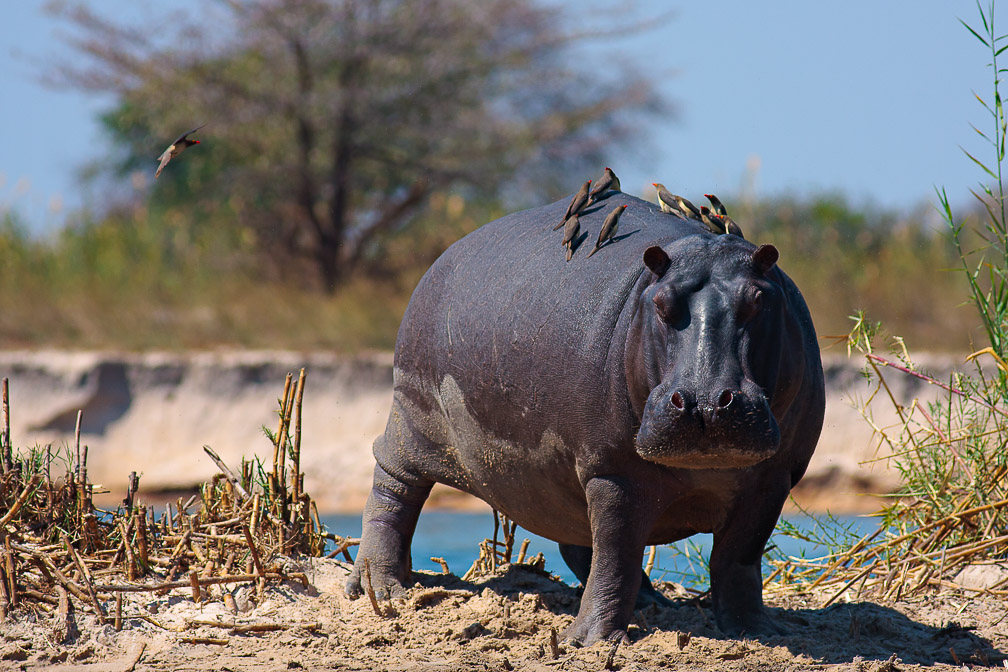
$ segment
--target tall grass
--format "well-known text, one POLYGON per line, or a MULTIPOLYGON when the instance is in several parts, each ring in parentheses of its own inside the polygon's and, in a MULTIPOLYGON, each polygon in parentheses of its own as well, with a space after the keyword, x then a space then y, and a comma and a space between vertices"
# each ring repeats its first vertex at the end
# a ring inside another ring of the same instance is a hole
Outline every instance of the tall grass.
MULTIPOLYGON (((978 4, 981 28, 962 23, 990 53, 993 82, 991 103, 976 95, 991 119, 987 132, 973 127, 992 146, 993 154, 988 163, 966 152, 987 179, 974 194, 983 207, 984 219, 971 233, 965 220, 954 217, 945 189, 938 189, 938 204, 966 280, 968 301, 975 309, 988 343, 967 357, 967 368, 942 381, 918 367, 901 337, 884 337, 885 331, 858 312, 846 341, 849 353, 856 352, 863 360, 872 388, 859 410, 875 431, 879 457, 898 472, 902 486, 880 513, 881 526, 874 534, 849 544, 834 544, 828 556, 814 560, 775 557, 779 587, 829 587, 828 601, 864 594, 895 598, 937 589, 963 589, 954 579, 965 566, 1003 557, 1008 550, 1008 408, 1004 403, 1008 385, 1005 351, 1008 346, 1008 250, 1002 177, 1007 125, 1001 100, 998 58, 1008 46, 1000 46, 1008 36, 995 33, 993 0, 985 9, 978 4), (889 383, 894 376, 912 376, 942 390, 938 400, 924 405, 915 399, 908 407, 896 398, 889 383), (880 405, 893 406, 899 420, 893 427, 878 424, 875 411, 880 405)), ((978 590, 1008 596, 1007 580, 978 590)))

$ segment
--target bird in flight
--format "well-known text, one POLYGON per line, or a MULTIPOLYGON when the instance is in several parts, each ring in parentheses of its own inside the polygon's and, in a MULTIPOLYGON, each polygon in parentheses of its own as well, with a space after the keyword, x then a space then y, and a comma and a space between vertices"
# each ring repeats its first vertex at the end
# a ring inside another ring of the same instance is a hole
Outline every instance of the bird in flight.
POLYGON ((172 158, 176 157, 185 149, 192 145, 200 144, 200 140, 193 140, 188 137, 205 126, 206 123, 183 134, 173 141, 157 159, 159 161, 159 165, 155 174, 155 179, 157 179, 162 171, 172 158))

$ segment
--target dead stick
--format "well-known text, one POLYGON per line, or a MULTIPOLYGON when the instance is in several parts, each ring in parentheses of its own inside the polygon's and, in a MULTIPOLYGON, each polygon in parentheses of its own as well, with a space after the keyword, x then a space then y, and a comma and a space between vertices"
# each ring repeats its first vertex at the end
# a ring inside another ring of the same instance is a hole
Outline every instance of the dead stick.
MULTIPOLYGON (((8 600, 11 607, 16 607, 18 602, 17 587, 15 577, 14 559, 12 549, 12 544, 9 536, 4 533, 4 549, 6 572, 8 583, 8 600)), ((0 526, 0 533, 2 533, 2 526, 0 526)))
POLYGON ((650 548, 647 561, 645 567, 644 572, 649 578, 650 576, 655 564, 657 547, 653 544, 650 548))
POLYGON ((121 591, 116 593, 116 607, 114 625, 116 631, 121 631, 122 627, 122 617, 123 595, 121 591))
POLYGON ((0 563, 0 622, 3 622, 6 618, 8 609, 10 606, 10 602, 8 594, 8 582, 5 567, 5 563, 0 563))
POLYGON ((895 363, 877 355, 869 353, 865 355, 866 359, 897 370, 942 388, 950 392, 984 406, 1004 416, 1008 417, 1008 413, 984 400, 954 388, 935 379, 895 363))
POLYGON ((229 479, 243 499, 250 499, 250 494, 242 487, 240 478, 228 467, 214 450, 208 445, 204 445, 203 449, 207 454, 215 463, 224 475, 229 479))
POLYGON ((106 614, 96 594, 89 572, 71 543, 65 532, 60 535, 67 551, 81 575, 81 579, 84 584, 96 613, 100 617, 100 622, 104 623, 106 619, 106 614))
POLYGON ((75 427, 75 459, 76 457, 75 470, 76 481, 79 485, 81 481, 81 463, 80 440, 82 416, 82 410, 78 410, 75 427))
POLYGON ((61 586, 56 586, 58 597, 58 612, 60 617, 59 622, 62 633, 60 639, 64 641, 71 639, 74 634, 75 627, 75 623, 73 611, 73 606, 66 589, 61 586))
POLYGON ((192 529, 187 529, 185 533, 182 536, 169 558, 169 562, 173 562, 181 555, 183 550, 189 542, 193 534, 192 529))
POLYGON ((83 602, 88 602, 89 598, 83 590, 73 582, 69 580, 55 564, 50 557, 46 554, 10 541, 8 536, 7 541, 13 549, 23 553, 27 553, 41 560, 61 585, 83 602))
POLYGON ((4 377, 2 383, 2 410, 3 418, 2 435, 0 435, 0 448, 2 451, 3 469, 5 473, 11 471, 13 467, 13 454, 10 437, 9 385, 7 377, 4 377))
POLYGON ((129 532, 132 525, 128 525, 124 522, 120 520, 120 529, 122 536, 123 547, 126 558, 126 566, 127 578, 134 581, 135 575, 135 556, 129 538, 129 532))
POLYGON ((200 578, 195 570, 192 570, 189 575, 189 580, 192 591, 192 597, 194 602, 198 604, 202 601, 201 597, 201 593, 199 580, 200 578))
POLYGON ((4 528, 18 513, 30 496, 41 478, 41 474, 36 473, 31 478, 11 508, 0 520, 0 529, 4 528))
MULTIPOLYGON (((278 472, 278 484, 280 497, 278 514, 281 519, 287 520, 288 500, 286 468, 286 455, 288 444, 288 438, 294 403, 295 389, 292 385, 289 390, 289 396, 285 402, 283 416, 281 420, 282 431, 280 437, 278 472)), ((282 526, 280 530, 281 537, 280 552, 284 553, 283 530, 282 526)))
POLYGON ((292 374, 288 373, 286 377, 283 395, 280 403, 279 424, 274 444, 273 469, 273 479, 270 484, 270 489, 271 499, 274 499, 276 495, 276 487, 279 486, 279 466, 281 437, 284 429, 284 419, 286 411, 286 405, 290 390, 292 379, 292 374))
POLYGON ((617 639, 612 642, 612 643, 605 662, 604 665, 604 669, 609 670, 617 669, 615 666, 615 657, 621 640, 617 639))
POLYGON ((136 512, 137 546, 138 546, 139 556, 142 571, 146 573, 149 563, 147 544, 147 529, 146 518, 147 510, 146 506, 138 506, 136 512))
POLYGON ((182 643, 216 645, 225 646, 229 644, 229 639, 226 639, 203 637, 181 637, 178 641, 182 643))
MULTIPOLYGON (((190 587, 192 582, 188 579, 152 584, 99 584, 95 586, 97 592, 109 594, 117 592, 152 592, 190 587)), ((225 583, 248 583, 257 581, 261 578, 256 573, 198 578, 199 585, 203 587, 225 583)), ((274 572, 267 572, 264 578, 268 580, 294 580, 300 577, 293 577, 274 572)))
POLYGON ((858 580, 868 575, 875 567, 876 563, 861 571, 861 572, 848 581, 830 597, 823 604, 821 608, 827 607, 838 598, 851 586, 858 580))
POLYGON ((26 588, 21 592, 24 596, 31 599, 49 604, 54 606, 58 604, 58 598, 40 592, 35 590, 26 588))
POLYGON ((214 627, 224 629, 230 629, 235 627, 235 623, 216 620, 196 619, 187 619, 185 622, 184 629, 193 629, 201 627, 214 627))
POLYGON ((294 477, 293 482, 293 498, 296 503, 300 498, 300 460, 301 438, 302 410, 302 405, 304 390, 306 379, 306 369, 301 367, 298 382, 295 403, 294 443, 291 453, 294 477))
POLYGON ((81 476, 79 482, 79 486, 81 489, 81 495, 82 501, 81 514, 83 515, 86 509, 87 491, 87 471, 88 449, 88 445, 84 444, 82 452, 81 465, 81 476))
POLYGON ((530 541, 526 537, 523 541, 520 547, 519 552, 517 559, 517 564, 521 564, 524 563, 530 541))
POLYGON ((342 553, 347 561, 353 561, 347 549, 350 547, 359 545, 362 539, 358 538, 348 538, 343 539, 336 548, 327 555, 327 558, 334 558, 341 553, 342 553))
POLYGON ((130 663, 124 668, 123 672, 132 672, 136 666, 139 662, 145 650, 146 646, 146 642, 140 642, 139 649, 133 657, 130 663))
POLYGON ((265 577, 265 573, 248 526, 243 526, 242 529, 252 557, 257 573, 259 577, 265 577))
POLYGON ((369 566, 369 559, 364 557, 362 571, 365 581, 365 588, 371 604, 375 613, 380 617, 384 617, 383 613, 379 607, 373 586, 369 566))
POLYGON ((500 524, 499 515, 498 511, 494 508, 493 513, 494 524, 493 537, 493 551, 491 554, 491 562, 490 567, 491 571, 496 570, 497 564, 497 555, 496 548, 498 544, 497 538, 500 524))
POLYGON ((250 624, 236 625, 231 628, 231 634, 255 633, 279 631, 290 629, 291 625, 264 623, 259 624, 250 624))

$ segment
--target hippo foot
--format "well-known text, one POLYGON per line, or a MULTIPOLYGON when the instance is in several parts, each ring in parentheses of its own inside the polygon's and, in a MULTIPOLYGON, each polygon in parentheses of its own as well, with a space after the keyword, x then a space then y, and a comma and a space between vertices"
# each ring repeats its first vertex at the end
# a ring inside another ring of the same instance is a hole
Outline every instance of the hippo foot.
POLYGON ((654 587, 645 574, 642 574, 643 579, 635 603, 634 610, 640 610, 652 605, 662 608, 666 608, 675 607, 674 603, 654 587))
POLYGON ((378 600, 388 600, 404 596, 406 589, 404 582, 399 578, 400 572, 394 566, 382 565, 372 562, 368 563, 368 570, 366 574, 362 569, 362 559, 358 558, 345 586, 345 594, 352 599, 365 595, 368 583, 367 579, 370 575, 370 584, 378 600))
POLYGON ((758 610, 735 613, 720 613, 716 615, 717 624, 720 630, 731 637, 782 636, 789 634, 788 629, 777 622, 762 608, 758 610))
POLYGON ((571 625, 564 631, 562 636, 565 642, 575 647, 589 646, 599 641, 603 641, 628 643, 629 639, 626 629, 617 628, 612 625, 587 618, 583 618, 579 615, 571 625))

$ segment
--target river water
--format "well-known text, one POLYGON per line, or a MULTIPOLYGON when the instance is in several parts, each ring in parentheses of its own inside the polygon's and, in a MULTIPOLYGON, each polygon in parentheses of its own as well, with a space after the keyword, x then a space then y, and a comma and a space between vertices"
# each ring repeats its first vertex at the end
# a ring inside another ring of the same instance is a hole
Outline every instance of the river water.
MULTIPOLYGON (((488 513, 434 510, 421 513, 412 546, 413 568, 439 571, 440 565, 430 561, 429 557, 444 557, 454 575, 462 576, 478 557, 478 543, 493 535, 493 517, 488 513)), ((670 546, 658 546, 656 565, 651 575, 655 579, 674 581, 695 587, 707 587, 706 559, 710 551, 711 534, 699 534, 670 546)), ((516 552, 523 539, 528 538, 530 542, 528 553, 530 557, 542 552, 546 560, 545 569, 571 585, 579 583, 561 559, 556 543, 530 533, 519 527, 515 535, 516 552)), ((787 556, 816 557, 826 552, 823 546, 799 540, 776 533, 769 542, 787 556)), ((360 514, 336 514, 322 517, 322 521, 331 532, 344 536, 360 537, 362 520, 360 514)), ((878 518, 870 516, 838 516, 834 520, 858 537, 874 531, 878 524, 878 518)), ((822 538, 825 534, 814 518, 800 515, 786 515, 782 520, 814 538, 822 538)))

